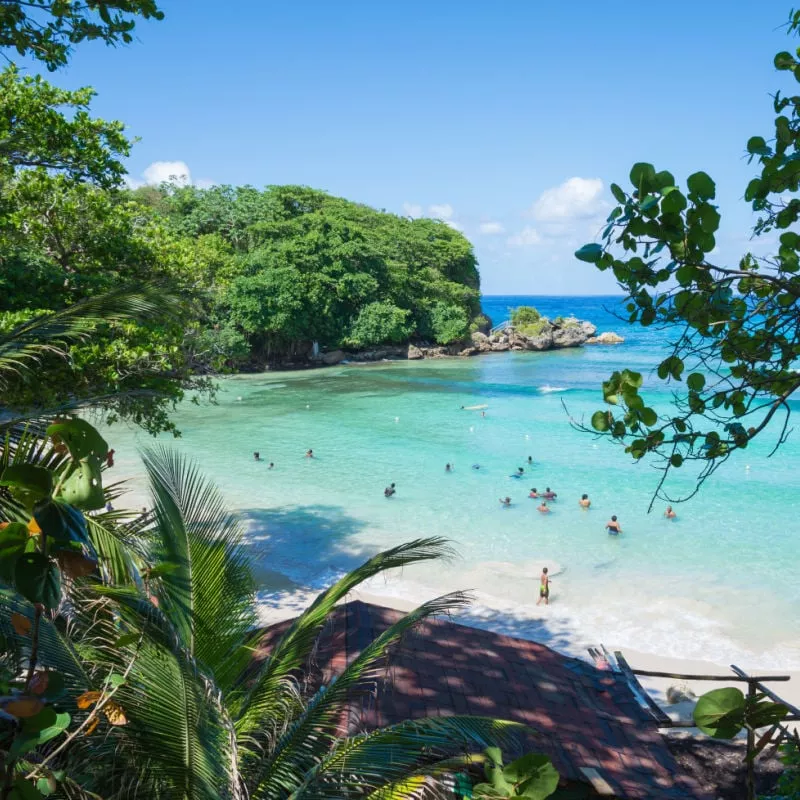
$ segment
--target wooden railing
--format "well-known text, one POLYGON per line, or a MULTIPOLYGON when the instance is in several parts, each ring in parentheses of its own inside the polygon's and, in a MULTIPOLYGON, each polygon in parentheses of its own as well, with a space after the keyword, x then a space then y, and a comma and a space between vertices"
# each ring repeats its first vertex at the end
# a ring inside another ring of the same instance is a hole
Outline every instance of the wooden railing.
POLYGON ((679 724, 670 719, 649 695, 638 680, 638 676, 693 681, 707 681, 723 683, 738 682, 747 683, 747 694, 750 699, 760 692, 775 702, 783 704, 789 711, 789 715, 771 727, 756 741, 756 730, 747 728, 746 759, 746 788, 748 800, 755 800, 755 761, 767 751, 772 756, 783 742, 792 740, 800 749, 800 737, 797 732, 788 728, 785 723, 800 721, 800 709, 782 698, 763 684, 770 682, 784 682, 790 680, 789 675, 749 675, 736 665, 731 665, 732 675, 684 674, 631 668, 621 651, 615 651, 613 659, 604 646, 602 652, 589 649, 596 663, 600 660, 625 677, 632 692, 642 706, 647 709, 659 727, 694 727, 693 725, 679 724))

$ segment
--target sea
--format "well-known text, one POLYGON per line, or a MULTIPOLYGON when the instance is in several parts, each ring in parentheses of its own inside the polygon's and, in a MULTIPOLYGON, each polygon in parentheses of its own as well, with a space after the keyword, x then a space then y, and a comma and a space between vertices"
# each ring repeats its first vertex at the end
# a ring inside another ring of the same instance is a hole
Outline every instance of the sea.
MULTIPOLYGON (((666 520, 664 500, 649 508, 661 474, 652 462, 634 463, 616 444, 576 429, 570 420, 586 422, 603 404, 601 384, 614 370, 629 368, 643 372, 645 398, 660 412, 669 410, 675 388, 654 379, 654 369, 668 351, 670 333, 627 325, 620 297, 484 296, 483 308, 496 324, 508 318, 513 307, 530 304, 549 317, 572 315, 624 336, 624 344, 542 352, 509 352, 462 358, 371 363, 223 378, 216 405, 183 404, 174 418, 183 436, 163 441, 194 458, 246 521, 249 547, 265 583, 260 596, 267 610, 296 588, 319 590, 378 550, 420 537, 446 536, 457 554, 450 561, 409 567, 399 575, 372 580, 368 591, 407 604, 459 589, 472 591, 473 605, 458 617, 468 623, 539 640, 576 655, 600 643, 662 655, 765 668, 800 669, 800 539, 799 534, 800 434, 791 432, 774 454, 779 425, 722 465, 690 500, 674 505, 678 517, 666 520), (551 513, 542 515, 528 495, 532 488, 557 492, 551 513), (553 579, 550 606, 537 606, 540 572, 546 565, 553 579), (617 514, 623 535, 608 536, 604 523, 617 514), (583 492, 592 499, 589 511, 578 506, 583 492), (397 494, 386 499, 383 488, 395 482, 397 494), (510 496, 510 508, 498 501, 510 496)), ((108 432, 121 473, 141 475, 137 451, 151 443, 146 435, 118 426, 108 432)), ((665 486, 673 497, 691 494, 697 476, 689 470, 676 470, 665 486)))

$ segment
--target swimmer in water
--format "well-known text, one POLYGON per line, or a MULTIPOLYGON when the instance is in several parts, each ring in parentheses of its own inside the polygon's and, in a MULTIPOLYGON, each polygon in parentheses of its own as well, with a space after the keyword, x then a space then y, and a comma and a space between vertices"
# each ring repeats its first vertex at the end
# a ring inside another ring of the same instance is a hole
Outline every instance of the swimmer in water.
POLYGON ((384 491, 384 496, 388 498, 393 496, 396 492, 395 483, 391 483, 390 486, 386 487, 384 491))
POLYGON ((583 508, 587 509, 591 506, 591 502, 587 494, 584 493, 581 497, 579 501, 579 505, 583 508))
POLYGON ((269 469, 273 469, 274 467, 274 462, 270 462, 268 468, 269 469))
POLYGON ((549 500, 553 500, 557 498, 557 494, 550 489, 550 487, 546 487, 546 489, 544 493, 543 492, 543 497, 549 500))
POLYGON ((543 499, 541 503, 537 508, 538 511, 542 513, 550 513, 551 509, 547 506, 547 502, 543 499))
POLYGON ((611 535, 617 535, 622 533, 622 530, 616 515, 612 515, 611 520, 605 525, 607 532, 611 535))
POLYGON ((529 494, 530 499, 531 498, 538 498, 539 496, 536 487, 532 488, 529 494))
POLYGON ((312 448, 306 451, 305 457, 308 458, 312 458, 314 457, 312 448))
POLYGON ((257 451, 253 453, 254 459, 254 461, 259 461, 261 460, 260 453, 257 451))
POLYGON ((447 472, 451 472, 452 468, 450 463, 447 463, 445 467, 445 471, 447 472))
POLYGON ((510 497, 507 497, 503 498, 499 498, 499 502, 505 507, 510 507, 511 503, 511 499, 510 497))
POLYGON ((544 599, 545 605, 549 605, 549 585, 550 579, 548 575, 548 568, 544 566, 540 579, 540 594, 536 605, 539 606, 544 599))
POLYGON ((472 469, 477 470, 481 469, 481 465, 476 463, 472 465, 472 469))
POLYGON ((664 517, 668 519, 673 519, 677 517, 676 512, 673 510, 671 505, 668 505, 664 513, 664 517))
POLYGON ((533 461, 532 456, 529 455, 527 459, 527 461, 529 465, 533 464, 533 461))
POLYGON ((518 475, 521 476, 522 476, 524 472, 524 468, 520 467, 519 467, 517 471, 518 475))
POLYGON ((486 416, 486 415, 485 411, 481 411, 481 417, 485 418, 486 416))

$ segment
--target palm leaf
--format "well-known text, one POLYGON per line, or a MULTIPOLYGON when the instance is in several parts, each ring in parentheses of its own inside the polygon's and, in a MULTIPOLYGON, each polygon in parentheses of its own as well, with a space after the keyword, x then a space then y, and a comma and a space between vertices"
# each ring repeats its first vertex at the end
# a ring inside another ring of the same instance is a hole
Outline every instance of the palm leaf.
POLYGON ((296 707, 296 691, 295 676, 305 666, 331 611, 356 586, 381 572, 410 565, 417 562, 451 557, 453 552, 446 540, 440 537, 430 537, 412 541, 379 553, 346 575, 316 598, 314 602, 289 628, 276 644, 258 672, 234 713, 240 748, 261 751, 275 730, 279 732, 291 709, 296 707))
POLYGON ((386 656, 390 648, 399 642, 403 635, 424 620, 466 605, 469 599, 462 593, 451 593, 425 603, 396 622, 366 646, 344 671, 327 686, 322 688, 277 743, 266 761, 262 761, 254 776, 246 775, 245 779, 252 788, 252 796, 258 800, 275 800, 284 796, 287 788, 294 788, 302 782, 304 775, 318 764, 325 750, 332 745, 340 731, 342 716, 357 695, 369 685, 371 689, 384 671, 386 656))
POLYGON ((158 578, 158 591, 164 613, 169 617, 188 652, 207 669, 213 671, 218 687, 225 691, 233 686, 242 669, 241 648, 258 621, 255 611, 255 588, 248 555, 242 546, 243 530, 240 521, 226 510, 223 498, 217 489, 203 479, 195 466, 178 453, 161 447, 145 451, 143 458, 153 492, 156 542, 154 552, 159 561, 169 564, 172 568, 158 578))
POLYGON ((18 326, 7 333, 0 335, 0 387, 6 384, 5 377, 12 375, 20 375, 47 354, 66 356, 65 349, 69 344, 86 339, 98 324, 131 320, 139 320, 169 315, 174 312, 174 299, 159 289, 146 287, 137 289, 120 288, 75 304, 61 311, 40 315, 18 326))
POLYGON ((374 800, 405 798, 421 789, 428 779, 460 771, 473 764, 482 763, 483 755, 474 752, 492 745, 508 746, 516 743, 532 730, 521 723, 474 716, 453 716, 449 717, 428 717, 417 720, 408 720, 379 730, 342 740, 330 755, 306 774, 304 781, 291 795, 291 800, 310 798, 321 800, 369 795, 374 800))

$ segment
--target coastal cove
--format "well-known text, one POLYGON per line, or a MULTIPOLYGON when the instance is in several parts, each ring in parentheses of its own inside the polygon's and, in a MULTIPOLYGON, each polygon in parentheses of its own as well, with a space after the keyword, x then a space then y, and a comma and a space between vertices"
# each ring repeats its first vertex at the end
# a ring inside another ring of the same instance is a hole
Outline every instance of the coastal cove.
MULTIPOLYGON (((663 503, 646 513, 658 474, 644 463, 633 464, 609 444, 572 429, 568 414, 583 419, 601 405, 600 383, 616 368, 653 369, 665 344, 654 331, 620 328, 615 298, 484 298, 483 309, 497 320, 513 306, 530 302, 546 315, 571 314, 625 335, 625 345, 544 352, 497 353, 485 358, 346 365, 298 372, 240 376, 222 380, 218 406, 182 406, 175 419, 183 435, 175 446, 193 457, 248 522, 250 543, 263 571, 262 612, 268 621, 295 596, 298 609, 305 598, 377 550, 419 536, 442 535, 452 540, 459 557, 443 568, 420 566, 364 590, 407 605, 455 589, 474 589, 475 604, 461 617, 471 624, 538 639, 563 651, 582 654, 586 645, 601 642, 667 656, 739 664, 748 668, 800 669, 800 591, 791 566, 800 554, 790 496, 800 488, 800 448, 794 436, 769 460, 770 442, 761 441, 717 471, 697 498, 679 506, 676 521, 663 519, 663 503), (553 576, 552 605, 535 608, 539 571, 545 563, 553 576), (541 515, 527 495, 532 486, 559 493, 551 514, 541 515), (625 533, 615 540, 602 530, 610 514, 618 514, 625 533), (580 510, 577 500, 584 491, 593 499, 590 511, 580 510), (398 494, 387 501, 382 488, 396 481, 398 494), (487 404, 486 416, 460 407, 487 404), (501 508, 497 497, 512 496, 512 508, 501 508), (521 465, 526 471, 522 481, 508 477, 521 465), (315 459, 302 457, 312 447, 315 459), (252 460, 257 449, 264 462, 252 460)), ((138 448, 148 445, 149 437, 117 427, 112 430, 118 472, 133 477, 133 489, 140 490, 138 448)), ((692 488, 692 475, 675 476, 675 494, 692 488)), ((662 389, 657 399, 663 407, 671 397, 662 389)))

